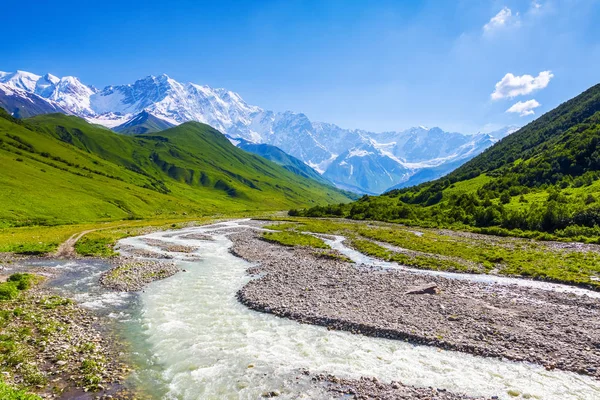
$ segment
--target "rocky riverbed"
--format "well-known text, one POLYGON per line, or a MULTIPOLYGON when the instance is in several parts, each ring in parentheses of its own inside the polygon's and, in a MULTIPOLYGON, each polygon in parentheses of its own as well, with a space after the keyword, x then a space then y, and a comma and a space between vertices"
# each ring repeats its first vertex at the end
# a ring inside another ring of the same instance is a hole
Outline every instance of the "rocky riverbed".
POLYGON ((154 281, 167 278, 180 271, 174 262, 158 260, 142 259, 125 257, 114 260, 115 266, 102 274, 99 280, 100 284, 108 288, 119 291, 129 292, 142 290, 148 284, 154 281))
MULTIPOLYGON (((0 331, 3 335, 0 339, 0 367, 3 381, 16 386, 25 387, 44 398, 78 398, 82 399, 103 398, 132 398, 123 385, 131 369, 122 361, 120 345, 107 328, 109 321, 79 306, 73 300, 57 295, 46 287, 44 281, 35 286, 24 291, 16 299, 0 301, 0 331)), ((29 273, 48 278, 56 274, 55 269, 40 267, 22 267, 29 273)), ((11 264, 11 272, 23 268, 16 263, 24 259, 14 260, 11 264)))
POLYGON ((600 377, 600 328, 599 301, 589 297, 525 287, 487 284, 415 274, 406 271, 377 269, 349 263, 339 259, 318 257, 314 253, 314 249, 285 247, 263 241, 257 234, 248 231, 229 235, 234 243, 231 252, 258 265, 251 272, 259 275, 238 292, 238 299, 250 308, 303 322, 361 334, 407 341, 484 356, 536 363, 551 369, 555 368, 600 377), (415 294, 407 293, 424 285, 436 289, 415 294))
MULTIPOLYGON (((313 377, 313 380, 318 383, 324 384, 327 389, 333 396, 341 398, 365 399, 394 400, 488 400, 482 397, 475 398, 462 394, 453 393, 440 388, 418 388, 405 385, 399 382, 393 382, 387 383, 381 382, 375 378, 369 378, 365 377, 358 379, 341 379, 332 375, 326 375, 320 374, 313 377)), ((490 400, 498 399, 496 397, 491 397, 490 400)))

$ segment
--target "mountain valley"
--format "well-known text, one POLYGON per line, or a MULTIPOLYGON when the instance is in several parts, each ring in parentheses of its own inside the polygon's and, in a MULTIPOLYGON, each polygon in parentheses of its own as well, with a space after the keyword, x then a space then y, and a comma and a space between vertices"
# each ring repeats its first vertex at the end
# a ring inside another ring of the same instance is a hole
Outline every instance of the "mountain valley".
POLYGON ((239 94, 223 89, 217 89, 192 83, 183 84, 165 75, 149 76, 129 85, 109 86, 101 90, 84 84, 74 77, 59 78, 49 74, 42 76, 22 71, 12 73, 0 72, 0 106, 8 110, 13 116, 24 117, 54 112, 60 112, 76 115, 124 134, 138 134, 158 131, 190 121, 205 123, 233 138, 240 138, 252 143, 273 145, 304 163, 341 188, 367 194, 379 194, 396 187, 405 187, 420 183, 423 176, 433 179, 451 171, 518 128, 512 126, 494 132, 468 135, 443 131, 439 128, 418 127, 398 132, 375 133, 361 130, 344 129, 329 123, 314 122, 302 113, 269 111, 246 103, 239 94))

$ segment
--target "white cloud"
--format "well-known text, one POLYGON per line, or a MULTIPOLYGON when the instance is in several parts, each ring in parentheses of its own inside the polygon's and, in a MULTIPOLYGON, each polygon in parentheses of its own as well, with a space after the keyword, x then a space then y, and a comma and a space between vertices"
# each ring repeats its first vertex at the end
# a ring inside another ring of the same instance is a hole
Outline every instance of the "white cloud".
POLYGON ((530 94, 534 91, 547 87, 550 81, 555 76, 549 71, 542 71, 535 77, 528 75, 516 76, 511 73, 507 73, 495 86, 495 90, 491 95, 492 100, 497 100, 505 98, 513 98, 517 96, 530 94))
POLYGON ((506 112, 509 113, 518 113, 522 117, 535 114, 534 109, 540 106, 540 103, 533 99, 524 102, 520 101, 511 106, 506 112))
POLYGON ((489 22, 485 24, 483 28, 485 32, 491 32, 495 30, 500 28, 509 26, 518 23, 519 14, 517 13, 513 15, 511 8, 505 7, 498 12, 495 16, 491 18, 489 22))

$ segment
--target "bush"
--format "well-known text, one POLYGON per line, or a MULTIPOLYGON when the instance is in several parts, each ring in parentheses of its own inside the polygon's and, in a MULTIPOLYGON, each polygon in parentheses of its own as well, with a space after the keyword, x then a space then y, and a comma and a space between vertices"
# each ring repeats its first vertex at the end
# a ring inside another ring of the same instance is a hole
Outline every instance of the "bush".
POLYGON ((19 291, 26 290, 32 285, 34 279, 33 275, 25 273, 15 273, 10 276, 7 280, 7 282, 0 283, 0 300, 11 300, 17 297, 19 291))
POLYGON ((33 275, 25 273, 14 273, 16 274, 12 274, 8 279, 8 282, 13 282, 16 286, 18 290, 26 290, 30 288, 32 283, 33 277, 33 275))
POLYGON ((18 295, 19 291, 14 283, 10 282, 6 282, 4 283, 0 283, 0 300, 12 300, 18 295))

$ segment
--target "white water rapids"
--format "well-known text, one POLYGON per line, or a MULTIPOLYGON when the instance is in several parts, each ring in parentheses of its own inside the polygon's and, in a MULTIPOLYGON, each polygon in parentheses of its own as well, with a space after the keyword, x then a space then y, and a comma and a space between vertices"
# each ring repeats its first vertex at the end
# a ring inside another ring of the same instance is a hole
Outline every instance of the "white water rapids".
POLYGON ((477 357, 457 352, 439 350, 433 347, 412 345, 405 342, 374 338, 334 331, 252 311, 239 303, 234 295, 250 279, 245 271, 251 265, 228 252, 231 243, 223 230, 243 226, 243 220, 176 231, 152 233, 143 237, 128 238, 119 242, 124 249, 128 246, 158 252, 162 251, 143 242, 145 238, 196 247, 195 255, 202 261, 183 261, 189 255, 169 252, 186 271, 164 280, 152 283, 139 297, 136 310, 125 323, 135 349, 142 360, 137 382, 156 398, 177 399, 257 399, 267 392, 278 392, 281 398, 327 398, 328 394, 301 374, 300 369, 333 374, 342 378, 375 377, 384 382, 397 381, 416 386, 430 386, 473 395, 498 396, 502 399, 512 398, 509 392, 541 399, 600 399, 600 382, 588 377, 560 371, 548 371, 535 365, 477 357), (185 239, 181 237, 193 233, 210 235, 214 241, 185 239))

